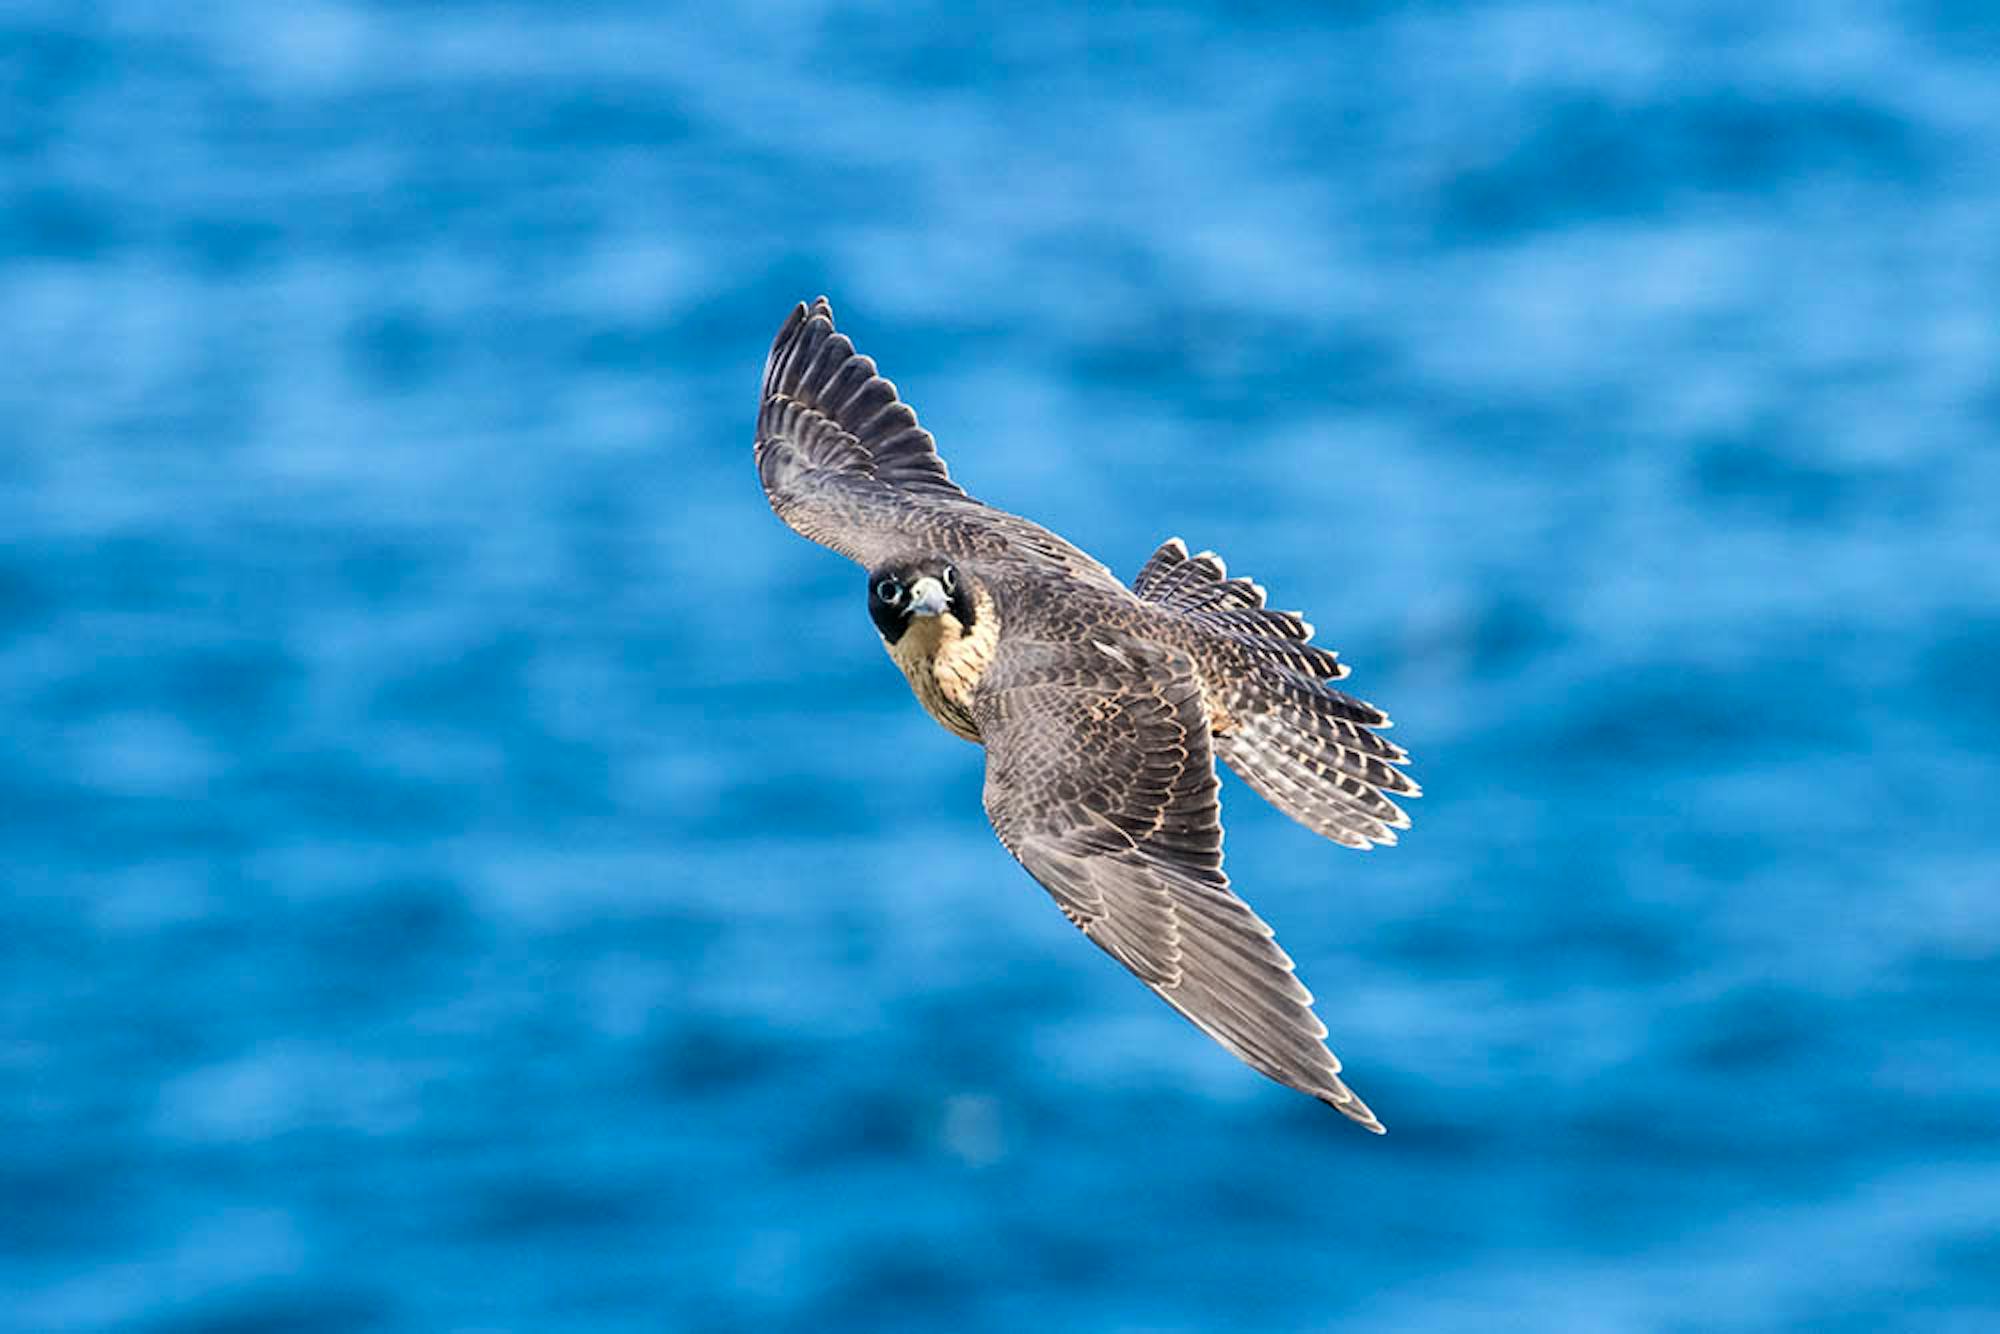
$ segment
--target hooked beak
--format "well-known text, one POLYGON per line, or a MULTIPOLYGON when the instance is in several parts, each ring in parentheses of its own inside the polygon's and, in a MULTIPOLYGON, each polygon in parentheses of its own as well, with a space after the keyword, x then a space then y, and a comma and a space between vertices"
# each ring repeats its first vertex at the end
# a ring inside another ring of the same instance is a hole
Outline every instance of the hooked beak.
POLYGON ((909 592, 909 611, 910 615, 937 616, 949 607, 949 600, 939 580, 929 575, 916 580, 911 586, 909 592))

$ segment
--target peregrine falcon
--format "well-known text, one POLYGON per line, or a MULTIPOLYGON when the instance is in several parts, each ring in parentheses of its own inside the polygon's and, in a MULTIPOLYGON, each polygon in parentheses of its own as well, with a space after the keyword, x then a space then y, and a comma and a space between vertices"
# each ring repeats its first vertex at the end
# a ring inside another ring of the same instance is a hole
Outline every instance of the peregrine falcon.
POLYGON ((1036 523, 978 502, 956 484, 912 409, 841 332, 824 297, 794 309, 776 337, 765 368, 754 462, 771 507, 788 526, 864 567, 871 620, 923 706, 945 729, 985 747, 984 808, 999 839, 1082 932, 1229 1052, 1268 1078, 1317 1098, 1377 1134, 1384 1126, 1343 1080, 1307 991, 1268 925, 1233 892, 1223 869, 1217 757, 1274 805, 1316 832, 1350 848, 1393 843, 1409 820, 1388 794, 1417 796, 1404 750, 1378 734, 1390 721, 1378 708, 1328 685, 1348 672, 1299 614, 1265 607, 1265 589, 1172 538, 1151 555, 1129 588, 1094 558, 1036 523))

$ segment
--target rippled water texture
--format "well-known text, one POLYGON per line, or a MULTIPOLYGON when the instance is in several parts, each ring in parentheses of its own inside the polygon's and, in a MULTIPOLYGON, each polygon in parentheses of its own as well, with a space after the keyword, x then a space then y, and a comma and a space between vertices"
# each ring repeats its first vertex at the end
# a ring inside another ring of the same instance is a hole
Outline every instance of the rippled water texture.
POLYGON ((1489 4, 1189 10, 1028 5, 976 22, 952 8, 29 3, 0 27, 0 1328, 58 1330, 1982 1330, 2000 1327, 2000 685, 2000 83, 2000 29, 1988 4, 1489 4), (748 462, 758 370, 789 304, 820 291, 918 406, 972 491, 1048 523, 1129 576, 1166 535, 1215 549, 1311 618, 1395 719, 1428 792, 1401 847, 1360 856, 1317 840, 1227 782, 1231 871, 1296 956, 1384 1140, 1242 1070, 1078 937, 986 831, 978 753, 924 719, 877 645, 857 571, 772 520, 748 462))

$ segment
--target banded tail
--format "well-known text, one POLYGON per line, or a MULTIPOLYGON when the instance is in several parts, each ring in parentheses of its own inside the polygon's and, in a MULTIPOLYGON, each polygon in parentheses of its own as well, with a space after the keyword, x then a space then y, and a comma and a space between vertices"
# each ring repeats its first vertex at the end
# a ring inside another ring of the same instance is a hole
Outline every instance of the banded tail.
POLYGON ((1349 673, 1334 652, 1312 644, 1313 627, 1298 614, 1265 608, 1265 590, 1247 578, 1230 578, 1222 559, 1210 551, 1192 555, 1177 537, 1160 546, 1134 580, 1133 589, 1143 599, 1176 611, 1204 633, 1204 657, 1223 659, 1211 680, 1209 701, 1217 755, 1264 798, 1309 829, 1355 849, 1396 842, 1395 830, 1409 827, 1408 815, 1386 794, 1418 797, 1421 788, 1399 768, 1409 760, 1404 749, 1376 733, 1392 724, 1378 708, 1326 684, 1349 673))

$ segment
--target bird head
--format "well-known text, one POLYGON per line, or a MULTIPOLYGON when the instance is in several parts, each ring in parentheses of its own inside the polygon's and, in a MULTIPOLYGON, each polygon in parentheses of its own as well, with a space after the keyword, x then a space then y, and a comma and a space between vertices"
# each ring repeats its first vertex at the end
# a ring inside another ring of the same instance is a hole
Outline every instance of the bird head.
POLYGON ((953 563, 940 555, 888 562, 869 572, 868 579, 869 612, 884 640, 893 646, 913 623, 922 618, 954 617, 961 633, 971 628, 976 617, 968 579, 953 563))

